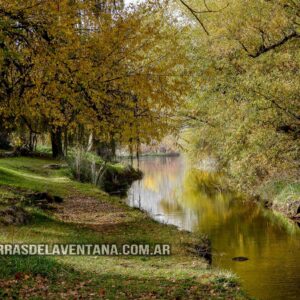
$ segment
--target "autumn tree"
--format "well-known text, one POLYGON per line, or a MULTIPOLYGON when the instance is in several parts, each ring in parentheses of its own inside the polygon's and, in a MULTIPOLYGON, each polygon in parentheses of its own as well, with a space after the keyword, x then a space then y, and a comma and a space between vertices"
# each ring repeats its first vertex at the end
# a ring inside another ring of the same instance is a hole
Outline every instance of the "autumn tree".
MULTIPOLYGON (((186 110, 182 112, 185 125, 194 128, 188 133, 191 144, 191 150, 195 158, 204 154, 216 156, 224 169, 229 172, 234 182, 242 187, 259 186, 268 179, 284 177, 296 178, 299 167, 300 110, 299 101, 299 1, 238 1, 205 1, 211 13, 198 14, 209 35, 204 31, 191 12, 179 3, 184 11, 185 17, 191 20, 194 30, 193 37, 199 47, 192 53, 198 62, 198 76, 195 82, 200 90, 188 101, 186 110)), ((196 12, 205 9, 203 1, 189 1, 188 3, 196 12)))
POLYGON ((28 2, 17 6, 15 1, 8 3, 1 1, 0 12, 1 19, 0 26, 0 68, 1 72, 0 91, 0 111, 2 127, 15 127, 21 117, 18 112, 19 108, 23 105, 18 101, 23 98, 26 91, 34 87, 31 77, 34 65, 33 60, 35 55, 44 48, 46 44, 51 40, 46 28, 47 21, 44 20, 35 8, 34 4, 28 2))
POLYGON ((40 133, 50 133, 53 153, 53 157, 64 156, 70 138, 82 144, 92 132, 94 140, 113 144, 117 141, 121 145, 138 148, 141 142, 147 142, 153 138, 159 139, 172 128, 168 115, 182 100, 188 89, 189 83, 184 73, 188 62, 183 38, 185 26, 174 26, 162 3, 142 4, 126 11, 121 1, 117 3, 92 1, 33 1, 27 0, 21 6, 18 1, 0 5, 7 24, 1 31, 5 45, 3 52, 1 65, 8 79, 2 80, 1 93, 5 93, 5 100, 1 104, 1 113, 7 124, 13 124, 26 127, 30 137, 40 133))

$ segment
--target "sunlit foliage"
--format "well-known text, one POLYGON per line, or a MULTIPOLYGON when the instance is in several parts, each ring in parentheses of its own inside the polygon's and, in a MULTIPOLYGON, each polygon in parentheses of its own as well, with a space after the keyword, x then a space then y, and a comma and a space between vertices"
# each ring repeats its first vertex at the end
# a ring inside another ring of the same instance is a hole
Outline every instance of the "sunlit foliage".
POLYGON ((85 143, 91 133, 94 140, 104 142, 116 141, 121 144, 136 149, 140 143, 162 138, 172 127, 169 114, 180 102, 188 90, 188 82, 182 75, 188 62, 184 43, 181 38, 185 30, 184 26, 174 26, 161 3, 145 3, 125 10, 122 0, 119 4, 115 1, 99 5, 99 1, 49 1, 28 0, 24 1, 0 1, 0 28, 1 105, 0 110, 2 121, 15 130, 20 128, 29 134, 29 145, 32 149, 32 136, 50 132, 54 157, 62 155, 63 143, 66 149, 69 140, 85 143))
MULTIPOLYGON (((197 22, 194 23, 194 39, 198 41, 198 52, 194 54, 198 64, 198 77, 200 81, 198 92, 189 102, 189 106, 183 113, 186 126, 194 128, 187 133, 188 139, 192 144, 191 150, 194 158, 199 159, 203 154, 214 155, 221 162, 221 166, 233 176, 234 182, 246 186, 259 185, 267 179, 284 176, 296 178, 299 170, 300 124, 300 103, 299 99, 300 85, 299 75, 300 65, 299 43, 300 39, 299 16, 299 1, 243 1, 245 0, 233 1, 206 1, 207 6, 216 12, 199 15, 204 23, 209 34, 205 34, 197 22)), ((203 9, 203 1, 188 1, 193 9, 203 9)), ((186 15, 194 22, 194 18, 187 9, 186 15)))

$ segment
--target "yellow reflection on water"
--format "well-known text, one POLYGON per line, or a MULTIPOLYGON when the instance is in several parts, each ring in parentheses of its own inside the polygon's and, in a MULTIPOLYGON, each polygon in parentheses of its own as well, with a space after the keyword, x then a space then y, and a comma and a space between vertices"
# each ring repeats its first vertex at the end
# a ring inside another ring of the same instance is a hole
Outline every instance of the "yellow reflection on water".
POLYGON ((213 266, 232 270, 240 276, 244 286, 252 295, 260 299, 297 299, 300 294, 300 249, 299 230, 295 225, 283 218, 245 199, 236 193, 225 191, 223 179, 221 175, 188 168, 184 161, 179 158, 158 158, 141 161, 141 168, 145 175, 142 181, 134 185, 128 200, 130 205, 137 206, 135 199, 139 199, 138 206, 150 212, 152 216, 162 222, 174 224, 181 228, 205 234, 211 239, 213 250, 213 266), (244 262, 236 262, 231 259, 237 256, 244 256, 250 259, 244 262))

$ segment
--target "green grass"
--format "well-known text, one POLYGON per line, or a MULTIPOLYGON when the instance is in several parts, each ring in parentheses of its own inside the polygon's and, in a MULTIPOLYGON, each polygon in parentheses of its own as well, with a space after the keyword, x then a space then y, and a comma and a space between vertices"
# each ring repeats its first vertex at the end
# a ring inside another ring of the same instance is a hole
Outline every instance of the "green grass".
POLYGON ((37 145, 36 151, 39 153, 52 155, 50 154, 52 154, 52 148, 50 146, 44 145, 37 145))
POLYGON ((296 183, 297 182, 292 183, 288 183, 280 182, 281 183, 276 183, 276 188, 277 194, 275 200, 275 201, 282 202, 293 200, 300 200, 300 182, 296 183))
POLYGON ((105 194, 91 184, 84 184, 76 182, 71 179, 71 174, 67 167, 58 170, 54 170, 47 168, 47 165, 52 164, 58 164, 63 162, 55 160, 49 160, 34 158, 15 157, 17 158, 6 158, 0 160, 0 185, 6 185, 19 188, 23 188, 35 191, 47 191, 63 197, 70 194, 70 189, 75 188, 80 191, 89 193, 90 194, 105 194))
POLYGON ((210 269, 204 260, 188 252, 184 245, 188 243, 199 243, 200 237, 184 232, 180 232, 173 226, 162 225, 152 220, 144 213, 128 207, 118 198, 111 197, 89 184, 78 183, 70 179, 68 169, 52 170, 44 167, 49 164, 58 162, 40 159, 22 158, 0 159, 0 197, 7 200, 16 198, 23 190, 46 191, 64 197, 72 196, 93 197, 108 205, 121 211, 121 215, 109 210, 105 211, 100 217, 105 217, 105 222, 96 228, 83 224, 62 222, 54 215, 32 207, 25 208, 33 215, 30 224, 22 226, 0 226, 0 233, 1 243, 114 243, 118 244, 145 243, 149 244, 162 243, 170 243, 172 248, 172 255, 167 257, 100 257, 86 256, 74 257, 70 256, 62 257, 0 257, 0 298, 31 299, 72 299, 79 296, 85 299, 200 299, 248 299, 238 288, 237 279, 232 274, 218 270, 210 269))
POLYGON ((300 182, 294 181, 295 182, 285 181, 273 181, 266 185, 265 185, 260 193, 264 199, 266 199, 272 202, 272 208, 289 217, 294 217, 297 213, 297 212, 300 207, 300 182))

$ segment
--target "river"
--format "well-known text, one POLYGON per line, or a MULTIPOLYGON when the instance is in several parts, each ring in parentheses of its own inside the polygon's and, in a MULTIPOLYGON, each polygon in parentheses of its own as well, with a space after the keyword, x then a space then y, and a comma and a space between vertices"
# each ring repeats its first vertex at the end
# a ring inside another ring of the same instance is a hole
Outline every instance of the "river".
POLYGON ((163 223, 176 225, 181 229, 206 234, 211 241, 213 252, 212 267, 229 270, 237 274, 243 287, 249 295, 257 299, 266 300, 286 299, 300 299, 300 229, 282 217, 254 203, 244 200, 239 196, 233 193, 223 192, 219 187, 219 179, 214 174, 191 169, 182 157, 157 157, 155 158, 143 158, 140 162, 140 168, 144 174, 144 178, 134 183, 129 192, 127 200, 128 204, 146 211, 155 219, 163 223), (250 259, 246 261, 233 261, 232 257, 243 256, 250 259))

